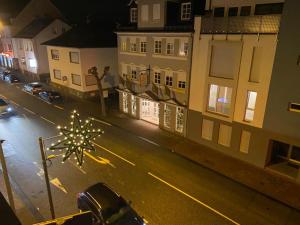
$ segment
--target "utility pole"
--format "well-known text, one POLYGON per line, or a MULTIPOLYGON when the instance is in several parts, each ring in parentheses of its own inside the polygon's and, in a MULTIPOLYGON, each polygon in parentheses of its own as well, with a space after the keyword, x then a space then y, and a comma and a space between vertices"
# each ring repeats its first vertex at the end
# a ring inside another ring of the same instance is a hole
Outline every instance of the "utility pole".
POLYGON ((13 196, 11 187, 9 179, 8 171, 6 165, 5 158, 2 146, 2 144, 4 141, 5 140, 0 140, 0 159, 2 167, 4 179, 7 191, 7 193, 10 205, 13 211, 15 212, 15 208, 13 196))

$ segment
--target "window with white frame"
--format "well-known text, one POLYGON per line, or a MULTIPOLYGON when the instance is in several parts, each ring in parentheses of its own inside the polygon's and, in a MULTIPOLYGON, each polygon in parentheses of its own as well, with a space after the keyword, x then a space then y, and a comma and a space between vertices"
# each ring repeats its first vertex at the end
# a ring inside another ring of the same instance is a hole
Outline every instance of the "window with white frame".
POLYGON ((184 108, 182 107, 176 107, 176 126, 175 130, 180 133, 183 133, 184 127, 184 108))
POLYGON ((79 64, 79 52, 70 52, 69 54, 70 58, 70 62, 73 63, 79 64))
POLYGON ((210 120, 204 119, 203 118, 202 125, 202 133, 201 135, 203 139, 209 140, 211 141, 213 137, 213 132, 214 122, 210 120))
POLYGON ((161 54, 162 52, 162 41, 160 40, 155 40, 154 45, 154 53, 157 54, 161 54))
POLYGON ((51 58, 55 60, 59 60, 59 55, 60 57, 59 52, 60 51, 52 49, 51 52, 51 58))
POLYGON ((181 20, 190 20, 191 18, 191 2, 185 2, 187 3, 182 3, 181 6, 181 20))
POLYGON ((173 55, 174 53, 174 43, 167 43, 166 50, 166 54, 169 55, 173 55))
POLYGON ((130 51, 133 52, 137 52, 137 46, 136 42, 131 42, 130 45, 130 51))
POLYGON ((186 85, 186 82, 184 81, 178 81, 178 88, 183 89, 185 89, 186 85))
POLYGON ((137 21, 138 14, 137 13, 137 8, 131 8, 130 11, 130 19, 131 23, 136 23, 137 21))
POLYGON ((172 107, 170 105, 166 104, 165 103, 164 112, 164 126, 168 128, 172 127, 171 126, 171 117, 172 107))
POLYGON ((174 86, 173 85, 173 77, 170 75, 166 75, 165 82, 166 85, 170 87, 174 86))
POLYGON ((80 86, 81 86, 81 76, 76 74, 71 74, 72 81, 72 85, 73 84, 80 86))
POLYGON ((179 51, 179 55, 182 56, 186 56, 188 55, 189 45, 187 41, 181 41, 179 51))
POLYGON ((132 69, 131 72, 131 78, 136 80, 137 78, 137 71, 134 69, 132 69))
POLYGON ((153 20, 160 20, 160 4, 153 4, 153 14, 152 12, 153 16, 153 20))
POLYGON ((140 49, 141 53, 146 53, 147 49, 147 42, 143 41, 141 41, 140 44, 140 49))
POLYGON ((147 22, 149 18, 149 6, 147 5, 142 5, 141 8, 141 19, 143 22, 147 22))
POLYGON ((124 92, 123 91, 123 95, 122 98, 123 96, 122 101, 123 99, 122 103, 123 101, 123 112, 128 113, 128 93, 124 92))
POLYGON ((55 80, 56 79, 61 80, 61 70, 54 69, 53 72, 55 80))
POLYGON ((244 120, 248 122, 249 122, 253 121, 254 117, 255 106, 256 104, 257 92, 252 91, 248 91, 247 104, 245 114, 244 120))
POLYGON ((161 73, 159 72, 154 72, 154 83, 156 84, 160 84, 161 82, 161 73))
POLYGON ((214 112, 222 114, 229 116, 230 114, 231 102, 232 92, 232 88, 218 85, 212 84, 209 87, 208 107, 207 108, 208 111, 214 112))
POLYGON ((131 95, 131 111, 132 115, 136 115, 136 97, 133 95, 131 95))

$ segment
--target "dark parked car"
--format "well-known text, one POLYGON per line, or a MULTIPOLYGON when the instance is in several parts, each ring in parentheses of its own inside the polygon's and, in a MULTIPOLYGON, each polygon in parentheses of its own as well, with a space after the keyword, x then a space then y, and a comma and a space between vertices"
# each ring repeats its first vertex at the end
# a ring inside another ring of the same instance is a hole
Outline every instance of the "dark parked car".
POLYGON ((62 97, 59 92, 53 91, 41 91, 43 92, 39 92, 39 97, 44 100, 51 103, 54 102, 60 102, 62 101, 62 97))
POLYGON ((9 73, 11 74, 6 75, 5 77, 5 81, 9 82, 10 83, 20 82, 19 81, 19 80, 16 76, 16 75, 9 73))
POLYGON ((94 215, 94 225, 144 225, 146 224, 143 218, 139 216, 123 198, 119 195, 113 191, 106 185, 102 183, 97 183, 84 191, 78 194, 77 199, 78 208, 83 211, 92 211, 94 215))
POLYGON ((37 94, 42 91, 43 91, 43 85, 37 82, 32 82, 34 83, 29 83, 24 85, 24 89, 23 90, 32 94, 37 94))
POLYGON ((3 80, 5 80, 6 76, 10 74, 12 72, 9 70, 4 70, 4 71, 0 73, 0 78, 3 80))
POLYGON ((0 98, 0 117, 4 115, 9 114, 13 112, 13 108, 4 100, 0 98))

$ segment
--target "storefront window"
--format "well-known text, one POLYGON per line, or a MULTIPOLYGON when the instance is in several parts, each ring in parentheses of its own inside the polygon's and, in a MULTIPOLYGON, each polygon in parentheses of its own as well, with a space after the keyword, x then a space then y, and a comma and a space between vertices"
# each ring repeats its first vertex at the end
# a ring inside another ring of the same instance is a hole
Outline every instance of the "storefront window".
POLYGON ((180 133, 183 133, 184 127, 184 108, 181 107, 177 107, 176 110, 176 131, 180 133))
POLYGON ((171 126, 171 106, 170 106, 166 104, 165 106, 164 113, 164 126, 168 128, 172 127, 171 126))
POLYGON ((128 113, 128 93, 123 92, 123 111, 126 113, 128 113))
POLYGON ((135 117, 136 113, 136 98, 133 94, 131 97, 131 107, 132 115, 134 115, 135 117))

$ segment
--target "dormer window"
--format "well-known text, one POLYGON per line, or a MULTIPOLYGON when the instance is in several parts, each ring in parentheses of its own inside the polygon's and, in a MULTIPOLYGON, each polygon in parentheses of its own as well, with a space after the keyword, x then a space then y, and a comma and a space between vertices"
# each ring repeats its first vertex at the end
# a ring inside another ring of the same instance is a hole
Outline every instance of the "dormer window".
POLYGON ((138 17, 137 12, 137 8, 131 8, 130 11, 130 19, 131 23, 137 23, 137 15, 138 17))
POLYGON ((182 3, 181 6, 181 20, 190 20, 191 18, 191 2, 185 2, 187 3, 182 3))

